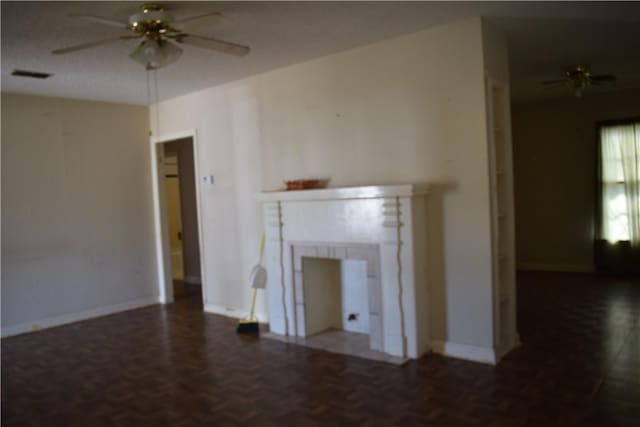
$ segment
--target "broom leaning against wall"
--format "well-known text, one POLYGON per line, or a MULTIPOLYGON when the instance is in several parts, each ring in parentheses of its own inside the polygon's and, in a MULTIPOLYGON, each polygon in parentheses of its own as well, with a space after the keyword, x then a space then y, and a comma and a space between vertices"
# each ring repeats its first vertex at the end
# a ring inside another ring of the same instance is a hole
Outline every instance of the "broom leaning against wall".
POLYGON ((256 298, 258 289, 263 289, 266 287, 267 271, 261 264, 262 264, 265 243, 265 234, 263 231, 260 246, 260 256, 259 263, 254 266, 250 274, 249 282, 252 289, 252 301, 250 314, 248 318, 242 319, 239 322, 237 329, 237 333, 259 333, 259 325, 258 320, 254 317, 256 298))

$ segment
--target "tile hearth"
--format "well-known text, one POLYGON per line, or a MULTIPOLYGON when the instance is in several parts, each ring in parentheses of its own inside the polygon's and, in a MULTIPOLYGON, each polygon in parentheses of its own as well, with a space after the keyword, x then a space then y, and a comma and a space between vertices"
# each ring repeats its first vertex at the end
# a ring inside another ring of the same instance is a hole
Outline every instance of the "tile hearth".
POLYGON ((292 336, 285 336, 268 332, 261 334, 261 337, 308 347, 335 353, 352 356, 399 365, 406 363, 410 359, 390 355, 379 351, 371 350, 369 346, 369 335, 360 333, 350 332, 339 330, 328 330, 305 338, 292 336))

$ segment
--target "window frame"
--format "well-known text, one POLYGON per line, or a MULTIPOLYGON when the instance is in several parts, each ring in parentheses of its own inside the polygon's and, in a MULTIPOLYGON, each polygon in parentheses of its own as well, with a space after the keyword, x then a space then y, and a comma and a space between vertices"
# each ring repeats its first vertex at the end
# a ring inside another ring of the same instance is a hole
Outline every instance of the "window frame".
MULTIPOLYGON (((595 172, 594 199, 595 203, 594 222, 594 245, 599 240, 606 240, 603 235, 602 211, 603 209, 602 190, 603 186, 602 179, 602 163, 601 161, 602 151, 601 131, 603 127, 607 127, 619 125, 628 125, 640 122, 640 116, 628 117, 630 118, 597 121, 595 128, 596 141, 594 149, 595 153, 594 159, 595 161, 595 172)), ((627 241, 619 241, 622 242, 629 242, 627 241)))

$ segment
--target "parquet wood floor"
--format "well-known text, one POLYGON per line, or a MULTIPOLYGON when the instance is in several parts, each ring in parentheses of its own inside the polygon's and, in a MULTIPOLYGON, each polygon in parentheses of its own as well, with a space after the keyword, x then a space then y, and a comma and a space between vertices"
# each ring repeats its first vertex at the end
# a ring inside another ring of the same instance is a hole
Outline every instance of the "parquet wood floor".
POLYGON ((640 282, 628 279, 604 279, 578 274, 526 273, 518 275, 519 328, 523 345, 496 367, 431 355, 400 367, 269 340, 236 335, 234 320, 203 313, 197 294, 170 305, 149 307, 2 340, 2 426, 475 426, 640 426, 640 282))

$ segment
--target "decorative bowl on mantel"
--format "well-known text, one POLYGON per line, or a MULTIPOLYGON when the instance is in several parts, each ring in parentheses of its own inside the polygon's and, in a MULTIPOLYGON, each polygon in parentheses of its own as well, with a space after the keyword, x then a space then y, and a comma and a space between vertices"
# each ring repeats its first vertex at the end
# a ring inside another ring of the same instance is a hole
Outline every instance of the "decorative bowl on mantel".
POLYGON ((297 180, 293 180, 285 181, 286 191, 300 190, 317 189, 326 188, 326 187, 330 179, 299 179, 297 180))

